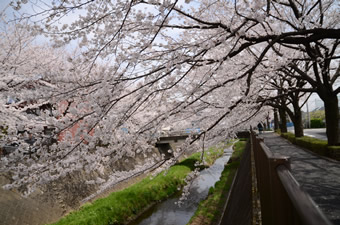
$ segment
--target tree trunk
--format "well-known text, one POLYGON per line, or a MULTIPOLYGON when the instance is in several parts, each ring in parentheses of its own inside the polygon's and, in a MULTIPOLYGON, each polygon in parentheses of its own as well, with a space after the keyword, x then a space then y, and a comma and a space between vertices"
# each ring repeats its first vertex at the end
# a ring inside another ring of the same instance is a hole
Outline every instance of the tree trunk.
POLYGON ((294 124, 294 127, 295 137, 303 137, 304 135, 303 126, 301 110, 298 111, 300 112, 296 112, 295 110, 294 119, 292 119, 294 124))
POLYGON ((274 130, 275 132, 278 128, 279 130, 279 122, 278 118, 277 109, 274 109, 274 130))
POLYGON ((293 103, 292 103, 294 110, 294 115, 292 117, 294 118, 291 118, 294 124, 294 129, 295 137, 302 137, 304 136, 303 125, 302 118, 302 114, 301 109, 299 105, 299 98, 293 98, 293 103))
POLYGON ((326 132, 328 141, 328 145, 340 145, 339 128, 339 115, 338 100, 336 95, 331 95, 323 99, 325 106, 325 110, 326 128, 326 132))
POLYGON ((286 111, 285 109, 279 108, 279 112, 280 120, 279 126, 281 131, 281 133, 287 133, 287 126, 286 111))
POLYGON ((267 125, 267 129, 269 130, 270 129, 270 125, 269 116, 269 114, 266 119, 267 125))

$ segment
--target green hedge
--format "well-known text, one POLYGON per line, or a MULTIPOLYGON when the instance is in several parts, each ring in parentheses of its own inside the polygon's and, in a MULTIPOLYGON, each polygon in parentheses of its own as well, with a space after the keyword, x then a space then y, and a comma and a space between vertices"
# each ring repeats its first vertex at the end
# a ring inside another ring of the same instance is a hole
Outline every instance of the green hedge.
POLYGON ((296 144, 295 137, 296 136, 292 133, 288 133, 290 132, 286 133, 281 133, 281 136, 287 139, 294 144, 296 144))
POLYGON ((328 144, 327 146, 327 141, 321 140, 314 138, 305 136, 303 137, 295 138, 295 143, 300 146, 304 147, 318 154, 323 156, 327 156, 328 154, 327 150, 328 144))
POLYGON ((328 145, 327 141, 314 138, 306 136, 296 138, 294 134, 292 133, 282 133, 281 136, 287 139, 292 143, 310 150, 319 155, 324 156, 338 160, 340 160, 340 146, 328 146, 328 145))
POLYGON ((324 124, 323 120, 319 119, 311 119, 311 128, 324 128, 325 126, 325 122, 324 124))
POLYGON ((329 146, 328 149, 328 155, 329 157, 337 160, 340 161, 340 146, 329 146))

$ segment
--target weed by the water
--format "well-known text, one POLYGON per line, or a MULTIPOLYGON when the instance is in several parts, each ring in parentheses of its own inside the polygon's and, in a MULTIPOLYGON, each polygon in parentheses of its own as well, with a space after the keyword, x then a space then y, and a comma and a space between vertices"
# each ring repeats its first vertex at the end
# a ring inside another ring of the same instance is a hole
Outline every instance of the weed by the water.
POLYGON ((199 224, 213 224, 220 216, 221 211, 219 210, 223 207, 227 194, 230 189, 232 182, 240 163, 240 159, 244 150, 246 145, 246 141, 238 141, 234 146, 234 151, 229 162, 225 167, 222 173, 219 181, 215 183, 215 186, 210 188, 207 198, 205 200, 201 201, 194 215, 187 224, 196 224, 196 220, 201 222, 199 224))

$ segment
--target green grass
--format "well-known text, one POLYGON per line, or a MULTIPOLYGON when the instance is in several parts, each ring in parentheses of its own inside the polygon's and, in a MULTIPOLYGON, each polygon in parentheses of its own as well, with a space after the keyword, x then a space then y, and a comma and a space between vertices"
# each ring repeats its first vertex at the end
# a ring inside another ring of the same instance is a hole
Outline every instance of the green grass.
MULTIPOLYGON (((60 220, 54 225, 96 225, 119 224, 123 224, 127 221, 132 219, 153 203, 166 199, 177 192, 178 192, 178 188, 184 186, 184 179, 187 175, 189 173, 195 169, 195 163, 200 160, 200 153, 195 153, 188 158, 171 167, 165 175, 162 173, 151 179, 148 177, 137 183, 121 191, 112 193, 108 197, 96 200, 92 203, 88 203, 81 207, 80 210, 72 212, 60 220)), ((217 147, 210 148, 205 153, 205 160, 210 163, 214 161, 223 154, 223 151, 226 146, 221 144, 217 147)))
POLYGON ((329 157, 336 160, 340 161, 340 146, 328 146, 328 157, 329 157))
POLYGON ((281 133, 281 136, 287 139, 294 144, 295 144, 295 135, 292 133, 289 132, 285 133, 281 133))
POLYGON ((337 160, 340 160, 340 146, 328 146, 328 145, 327 141, 314 138, 306 136, 296 138, 294 134, 289 132, 287 133, 282 133, 281 136, 287 139, 292 143, 305 148, 317 154, 322 156, 326 156, 337 160))
POLYGON ((239 166, 241 157, 246 145, 246 140, 242 140, 234 144, 234 151, 231 158, 228 163, 225 167, 222 173, 219 181, 215 183, 215 185, 209 189, 209 193, 206 199, 200 202, 199 206, 194 215, 190 220, 188 224, 194 223, 196 220, 201 222, 199 224, 212 224, 216 223, 222 212, 219 210, 223 207, 226 198, 231 186, 234 177, 239 166))
MULTIPOLYGON (((233 140, 228 143, 221 143, 215 146, 211 147, 206 151, 204 153, 204 161, 206 165, 211 166, 215 161, 217 159, 223 155, 225 149, 231 146, 233 140)), ((194 153, 199 155, 202 153, 194 153)))
POLYGON ((239 139, 241 140, 236 143, 235 143, 234 147, 234 151, 231 157, 231 160, 239 160, 241 157, 246 146, 247 140, 243 139, 239 139))
POLYGON ((0 127, 0 139, 2 139, 4 137, 6 137, 4 136, 8 134, 8 127, 6 126, 7 127, 1 126, 0 127))

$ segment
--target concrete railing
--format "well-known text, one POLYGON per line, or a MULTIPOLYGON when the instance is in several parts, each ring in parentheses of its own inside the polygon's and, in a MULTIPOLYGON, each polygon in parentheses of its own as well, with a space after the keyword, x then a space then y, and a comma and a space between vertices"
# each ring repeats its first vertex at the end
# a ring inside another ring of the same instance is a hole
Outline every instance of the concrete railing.
POLYGON ((302 190, 300 186, 293 176, 290 171, 290 158, 285 156, 274 155, 264 143, 253 131, 251 135, 252 148, 254 155, 258 188, 260 195, 262 222, 263 225, 321 225, 332 225, 308 194, 302 190))

